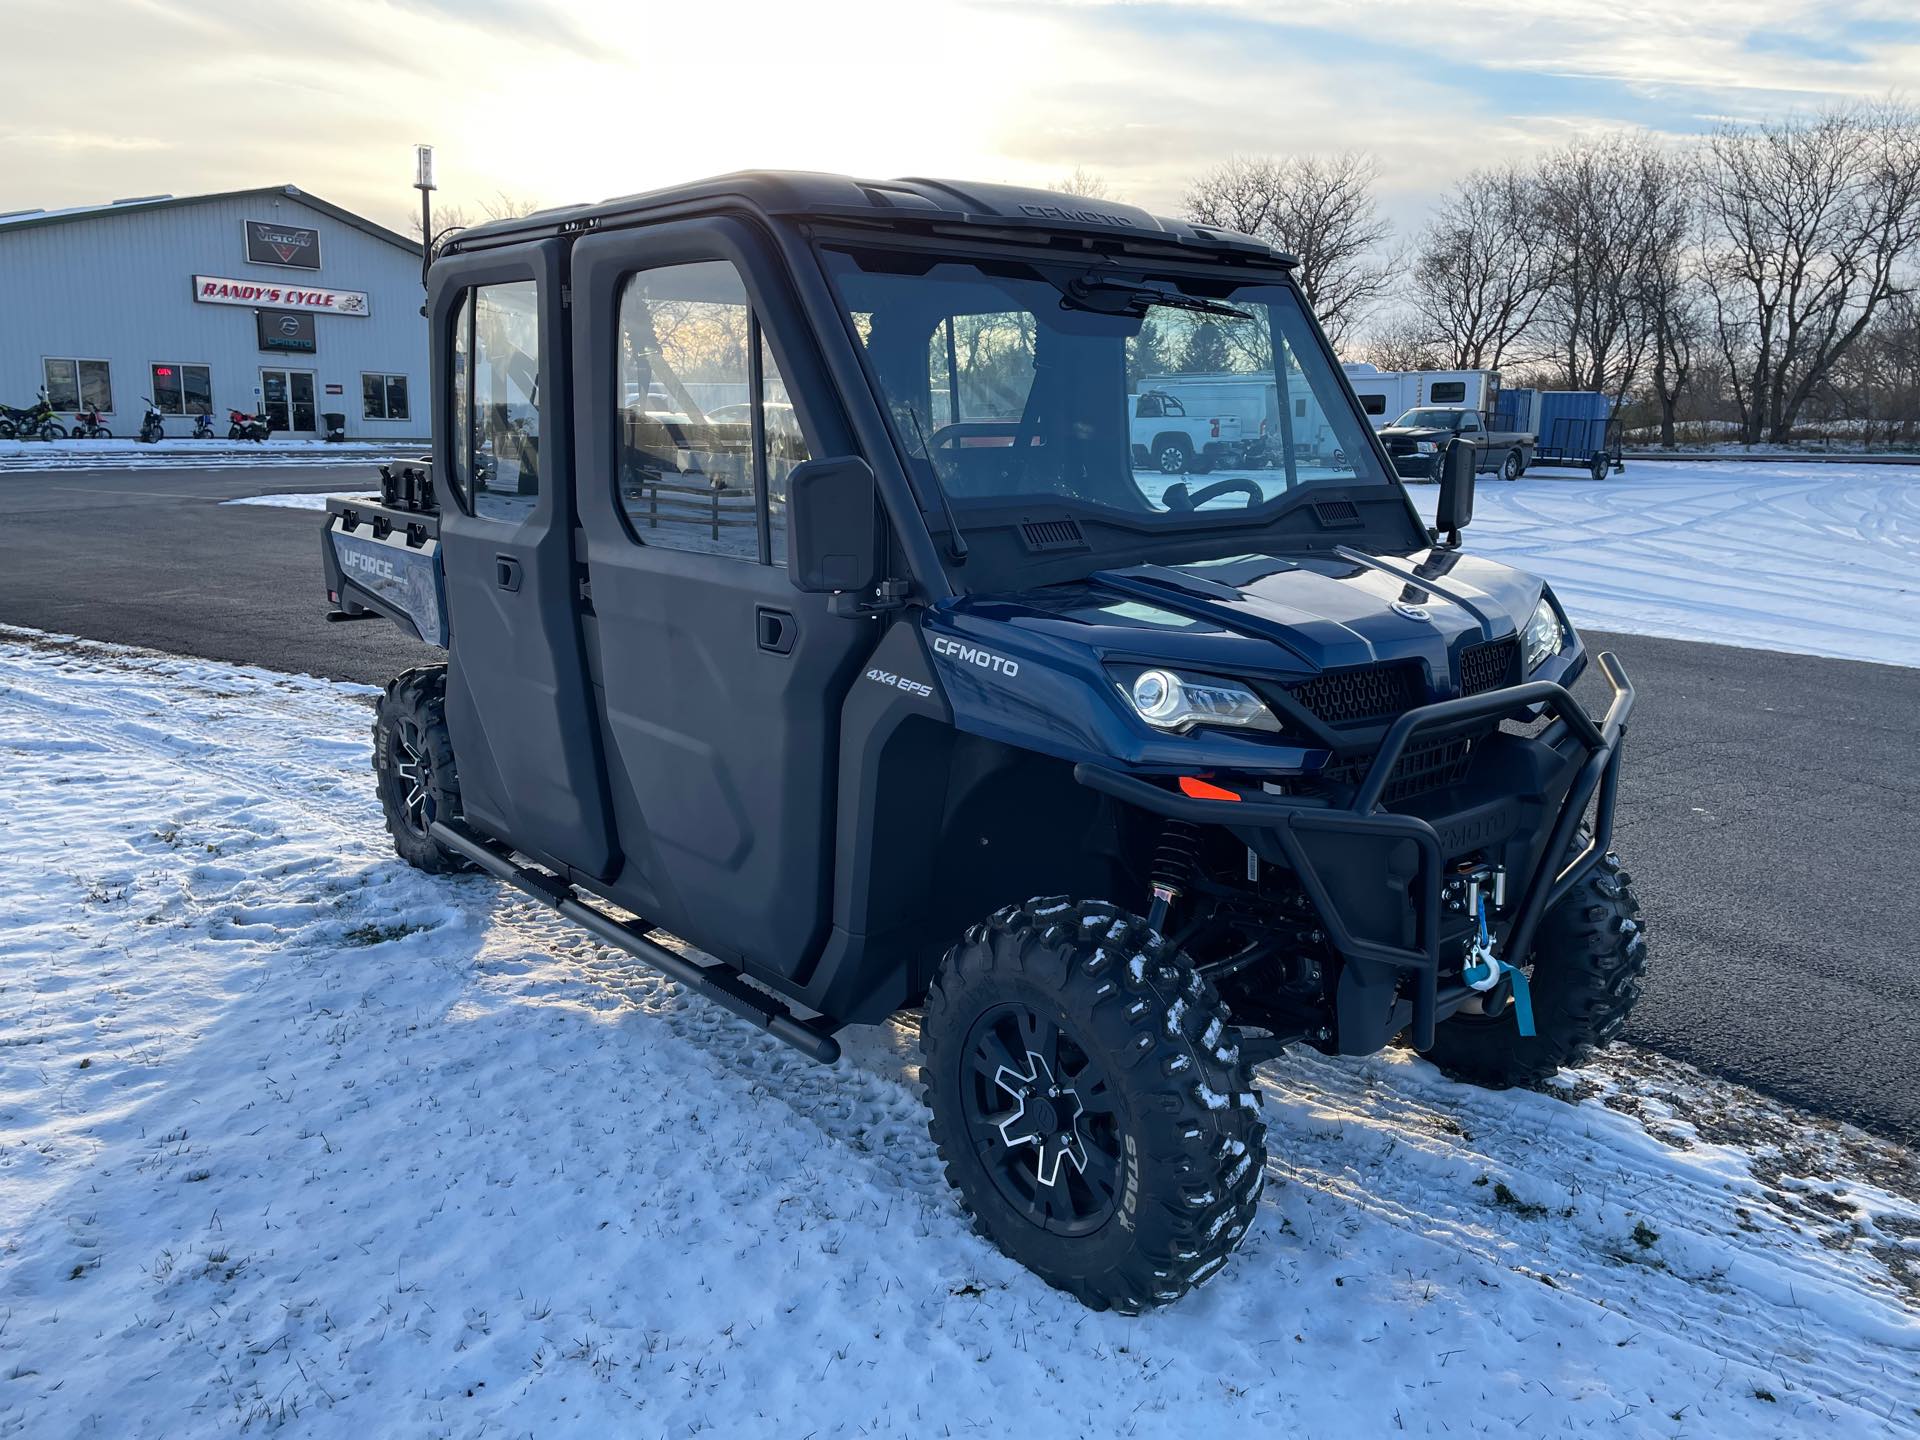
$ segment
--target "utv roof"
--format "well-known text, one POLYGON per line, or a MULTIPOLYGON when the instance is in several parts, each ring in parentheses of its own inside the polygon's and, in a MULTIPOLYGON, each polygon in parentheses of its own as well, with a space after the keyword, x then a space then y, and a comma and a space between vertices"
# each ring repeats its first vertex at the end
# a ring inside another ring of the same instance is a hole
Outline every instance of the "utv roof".
POLYGON ((745 209, 771 217, 929 230, 1016 233, 1032 239, 1041 234, 1108 238, 1126 244, 1151 243, 1205 253, 1211 257, 1293 265, 1294 258, 1255 238, 1227 230, 1154 215, 1137 206, 1015 186, 917 178, 874 180, 814 172, 745 171, 591 204, 557 208, 476 226, 458 233, 445 248, 455 253, 550 236, 725 209, 745 209))

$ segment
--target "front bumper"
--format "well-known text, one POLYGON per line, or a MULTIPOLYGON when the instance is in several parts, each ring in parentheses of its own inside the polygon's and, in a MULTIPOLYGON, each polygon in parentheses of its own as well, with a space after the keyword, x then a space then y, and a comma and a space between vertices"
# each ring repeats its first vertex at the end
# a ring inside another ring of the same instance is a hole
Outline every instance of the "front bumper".
POLYGON ((1540 919, 1592 869, 1611 842, 1622 740, 1636 694, 1616 656, 1603 651, 1596 662, 1612 693, 1604 716, 1597 723, 1563 685, 1543 680, 1418 707, 1401 715, 1388 731, 1367 772, 1345 807, 1308 797, 1271 796, 1234 801, 1193 798, 1146 779, 1083 762, 1074 769, 1080 783, 1148 811, 1196 823, 1225 826, 1265 860, 1291 868, 1317 909, 1344 967, 1336 1002, 1342 1053, 1369 1053, 1409 1027, 1416 1050, 1431 1048, 1438 1019, 1474 994, 1463 985, 1441 992, 1439 982, 1448 927, 1441 906, 1448 863, 1479 846, 1476 829, 1495 807, 1517 803, 1538 805, 1540 821, 1506 842, 1508 854, 1525 860, 1508 867, 1509 891, 1521 897, 1507 916, 1495 953, 1516 962, 1529 953, 1540 919), (1533 794, 1484 796, 1482 805, 1448 817, 1382 810, 1381 799, 1408 744, 1423 734, 1518 715, 1536 706, 1550 724, 1527 745, 1558 759, 1537 770, 1538 790, 1533 794), (1590 806, 1595 811, 1586 842, 1575 854, 1575 838, 1590 806))
POLYGON ((1409 453, 1389 455, 1397 474, 1404 479, 1437 480, 1443 471, 1444 451, 1431 454, 1409 453))

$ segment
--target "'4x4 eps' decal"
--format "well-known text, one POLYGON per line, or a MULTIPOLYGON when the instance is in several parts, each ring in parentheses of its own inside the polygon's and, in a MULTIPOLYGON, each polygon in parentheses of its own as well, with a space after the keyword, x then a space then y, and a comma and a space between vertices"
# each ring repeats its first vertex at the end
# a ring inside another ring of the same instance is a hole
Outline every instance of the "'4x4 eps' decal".
POLYGON ((897 688, 920 697, 931 697, 932 691, 930 686, 890 672, 875 668, 865 672, 865 678, 886 686, 897 688))

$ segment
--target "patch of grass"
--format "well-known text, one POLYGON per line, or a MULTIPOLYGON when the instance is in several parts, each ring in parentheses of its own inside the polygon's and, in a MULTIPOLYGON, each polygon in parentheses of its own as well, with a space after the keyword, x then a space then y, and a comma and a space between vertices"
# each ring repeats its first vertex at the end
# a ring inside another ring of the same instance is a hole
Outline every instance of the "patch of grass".
POLYGON ((1769 1390, 1762 1388, 1756 1388, 1752 1392, 1754 1398, 1767 1403, 1778 1403, 1775 1395, 1769 1390))
POLYGON ((1643 1248, 1651 1248, 1660 1238, 1659 1233, 1646 1224, 1645 1220, 1638 1220, 1630 1236, 1636 1244, 1643 1248))
POLYGON ((1504 1182, 1495 1182, 1492 1199, 1496 1205, 1510 1210, 1523 1218, 1543 1218, 1547 1213, 1547 1207, 1540 1204, 1522 1201, 1504 1182))
POLYGON ((381 924, 366 923, 347 931, 343 937, 343 944, 355 947, 368 947, 398 940, 415 933, 421 933, 429 927, 407 923, 381 924))

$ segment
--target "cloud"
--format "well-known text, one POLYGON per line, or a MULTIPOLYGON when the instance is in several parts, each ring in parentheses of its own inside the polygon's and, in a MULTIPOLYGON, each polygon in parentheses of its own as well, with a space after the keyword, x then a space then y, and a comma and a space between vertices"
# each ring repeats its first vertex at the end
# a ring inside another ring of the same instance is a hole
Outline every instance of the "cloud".
POLYGON ((598 0, 334 0, 326 6, 259 6, 256 0, 105 0, 88 13, 89 45, 75 45, 73 10, 61 0, 13 0, 7 35, 15 63, 0 94, 0 131, 14 137, 0 182, 0 209, 82 203, 128 193, 203 191, 289 181, 399 228, 412 212, 410 144, 436 143, 444 198, 454 204, 507 191, 544 204, 603 198, 737 168, 826 169, 873 175, 917 173, 1044 183, 1080 165, 1099 171, 1137 202, 1176 207, 1188 176, 1233 152, 1362 149, 1378 155, 1387 207, 1408 222, 1471 167, 1605 127, 1697 134, 1724 116, 1746 117, 1894 90, 1920 73, 1920 29, 1910 2, 1816 4, 1804 0, 1615 0, 1604 6, 1557 0, 1289 0, 1283 9, 1250 0, 834 0, 644 5, 598 0))

